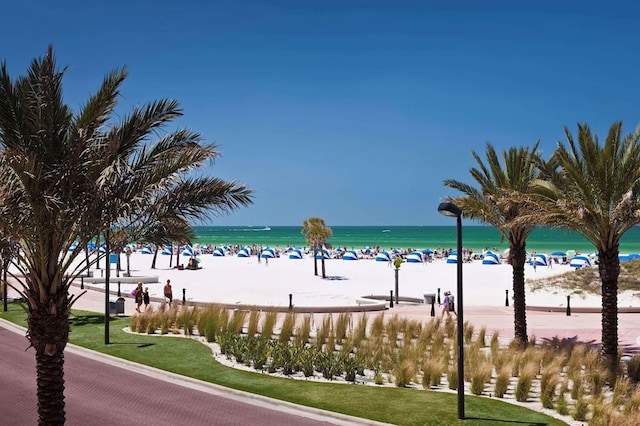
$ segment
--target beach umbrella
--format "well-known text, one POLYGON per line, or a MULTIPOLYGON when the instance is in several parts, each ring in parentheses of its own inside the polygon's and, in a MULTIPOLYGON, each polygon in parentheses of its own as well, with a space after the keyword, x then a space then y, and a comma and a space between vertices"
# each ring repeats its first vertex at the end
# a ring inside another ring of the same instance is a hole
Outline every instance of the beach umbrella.
POLYGON ((195 253, 193 249, 190 245, 187 245, 182 252, 182 255, 185 256, 189 256, 193 257, 195 254, 195 253))
POLYGON ((577 255, 571 260, 570 265, 570 267, 579 268, 586 267, 590 267, 591 263, 589 257, 585 255, 577 255))
POLYGON ((549 256, 545 254, 537 254, 529 260, 529 264, 532 265, 535 263, 536 266, 548 266, 549 262, 549 256))
POLYGON ((331 257, 328 251, 329 250, 324 249, 323 251, 322 249, 322 255, 319 253, 316 254, 316 259, 320 259, 323 257, 326 259, 330 259, 331 257))
POLYGON ((218 257, 220 257, 225 256, 225 252, 223 248, 221 246, 213 251, 213 256, 218 257))
POLYGON ((422 253, 429 255, 433 253, 433 251, 429 249, 425 249, 421 251, 423 252, 422 253))
POLYGON ((170 245, 165 245, 162 251, 161 250, 161 255, 172 255, 172 246, 170 245))
POLYGON ((415 251, 406 256, 406 262, 408 263, 422 263, 423 261, 422 253, 418 251, 415 251))
POLYGON ((289 259, 303 259, 303 254, 301 249, 292 249, 292 250, 289 255, 289 259))
POLYGON ((275 258, 275 251, 271 248, 267 247, 262 251, 261 258, 275 258))
POLYGON ((566 252, 562 251, 555 251, 551 253, 551 256, 564 257, 566 257, 566 252))
POLYGON ((243 258, 247 258, 250 257, 250 250, 246 247, 242 247, 237 254, 237 257, 243 258))
POLYGON ((146 245, 146 246, 142 248, 141 253, 144 254, 153 254, 153 250, 151 245, 146 245))
POLYGON ((391 260, 391 256, 388 251, 383 251, 379 253, 378 253, 375 258, 376 261, 385 262, 390 262, 391 260))
POLYGON ((452 264, 457 264, 457 251, 452 251, 447 258, 447 263, 452 264))
POLYGON ((347 250, 343 256, 343 260, 357 260, 360 258, 355 250, 349 250, 348 252, 347 250))
POLYGON ((482 263, 482 264, 489 265, 496 265, 501 263, 498 255, 490 251, 487 251, 483 258, 482 263))
POLYGON ((78 242, 76 241, 74 241, 71 246, 70 246, 68 251, 72 252, 73 251, 77 248, 78 244, 78 242))
POLYGON ((336 253, 337 252, 339 253, 344 251, 345 250, 341 247, 337 247, 336 249, 336 253))

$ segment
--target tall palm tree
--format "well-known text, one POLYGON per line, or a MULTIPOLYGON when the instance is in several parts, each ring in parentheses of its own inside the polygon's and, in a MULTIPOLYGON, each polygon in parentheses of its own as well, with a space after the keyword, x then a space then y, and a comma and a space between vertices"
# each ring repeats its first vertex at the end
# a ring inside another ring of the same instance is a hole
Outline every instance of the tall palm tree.
POLYGON ((599 255, 598 269, 601 281, 602 301, 602 352, 614 372, 617 365, 618 345, 618 308, 617 297, 620 268, 619 259, 619 243, 623 235, 640 221, 640 127, 633 134, 623 135, 621 122, 616 122, 610 128, 604 144, 600 143, 587 124, 578 124, 577 141, 566 126, 565 130, 568 146, 560 142, 550 160, 551 167, 542 167, 544 180, 536 181, 535 189, 539 194, 536 215, 548 225, 570 228, 580 233, 594 245, 599 255))
POLYGON ((317 259, 316 252, 320 250, 322 270, 322 278, 326 278, 324 251, 323 249, 327 239, 332 236, 332 232, 331 228, 327 227, 323 218, 317 217, 311 217, 303 222, 303 227, 301 232, 305 237, 305 239, 311 246, 314 258, 314 275, 318 276, 317 265, 317 259))
POLYGON ((537 225, 532 221, 525 223, 518 219, 525 211, 526 203, 514 197, 514 193, 528 193, 530 184, 538 177, 537 164, 539 155, 537 142, 531 149, 524 147, 503 150, 500 158, 492 145, 488 142, 486 150, 486 162, 475 152, 471 152, 479 168, 471 168, 470 175, 479 185, 478 189, 463 182, 451 179, 445 180, 444 184, 465 194, 463 197, 455 198, 455 202, 462 210, 465 217, 493 225, 509 243, 509 256, 513 271, 514 325, 514 336, 523 344, 528 341, 526 316, 525 281, 524 267, 526 262, 526 239, 537 225))
POLYGON ((83 248, 98 235, 108 235, 111 229, 130 229, 152 223, 155 214, 169 208, 183 218, 200 219, 219 212, 227 212, 251 203, 253 192, 243 185, 207 177, 193 177, 192 171, 218 155, 215 145, 203 144, 199 134, 183 129, 167 133, 162 129, 183 114, 176 101, 162 100, 134 109, 117 123, 114 119, 120 88, 127 75, 126 69, 117 69, 107 74, 100 88, 76 114, 62 101, 62 82, 66 69, 58 70, 51 46, 42 58, 33 60, 26 75, 11 79, 5 62, 0 67, 0 234, 12 233, 22 247, 14 264, 18 268, 22 297, 26 300, 28 315, 28 338, 36 353, 38 411, 40 424, 64 424, 64 350, 68 341, 70 309, 77 298, 68 294, 70 283, 88 267, 81 257, 82 250, 68 251, 75 241, 83 248))

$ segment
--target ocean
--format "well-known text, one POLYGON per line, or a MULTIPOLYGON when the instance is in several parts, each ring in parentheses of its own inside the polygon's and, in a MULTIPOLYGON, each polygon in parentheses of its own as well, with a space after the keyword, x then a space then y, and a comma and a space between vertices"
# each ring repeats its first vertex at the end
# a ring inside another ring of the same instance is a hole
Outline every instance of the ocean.
MULTIPOLYGON (((382 249, 399 248, 431 249, 442 248, 456 248, 456 225, 453 226, 329 226, 333 232, 333 236, 327 240, 334 247, 361 248, 378 246, 382 249)), ((308 245, 301 232, 302 226, 194 226, 197 237, 195 242, 202 244, 211 244, 215 246, 230 245, 249 246, 253 244, 284 248, 291 246, 303 247, 308 245)), ((575 250, 584 253, 595 252, 593 245, 577 233, 559 229, 537 228, 527 239, 527 251, 546 253, 557 251, 575 250)), ((479 251, 486 248, 502 251, 508 247, 508 241, 500 241, 500 234, 491 226, 463 226, 462 233, 463 247, 479 251)), ((640 227, 634 227, 624 235, 620 247, 620 253, 640 253, 640 227)))

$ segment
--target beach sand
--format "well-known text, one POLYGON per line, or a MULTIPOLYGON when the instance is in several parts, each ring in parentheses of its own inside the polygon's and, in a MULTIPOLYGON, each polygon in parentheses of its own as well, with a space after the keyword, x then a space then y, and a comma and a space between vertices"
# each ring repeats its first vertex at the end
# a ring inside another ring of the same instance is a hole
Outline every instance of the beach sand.
MULTIPOLYGON (((284 257, 269 259, 268 266, 263 258, 259 264, 256 257, 240 258, 233 256, 216 257, 209 255, 199 255, 201 270, 177 270, 169 267, 169 256, 158 255, 155 269, 151 269, 152 255, 135 252, 130 257, 131 276, 158 276, 158 284, 148 284, 151 297, 162 297, 162 288, 167 279, 171 280, 175 299, 181 299, 184 288, 187 301, 233 304, 252 304, 264 306, 289 306, 289 293, 296 307, 339 306, 356 306, 361 297, 369 295, 389 295, 395 288, 395 270, 386 262, 364 259, 353 261, 330 259, 325 261, 327 279, 321 279, 321 264, 318 260, 318 276, 314 275, 313 258, 291 259, 284 257)), ((504 307, 507 289, 511 302, 512 294, 512 268, 509 264, 483 265, 480 260, 463 264, 463 301, 466 306, 504 307)), ((456 264, 449 264, 444 260, 435 260, 428 263, 403 263, 399 271, 399 296, 423 299, 425 294, 450 290, 456 297, 457 269, 456 264)), ((528 306, 566 307, 567 290, 547 288, 533 292, 527 285, 526 302, 528 306)), ((525 268, 525 279, 537 279, 565 273, 573 270, 567 265, 555 265, 551 268, 538 266, 535 270, 529 264, 525 268)), ((572 294, 571 307, 601 307, 600 295, 582 295, 572 294)), ((619 293, 619 306, 640 306, 640 299, 631 292, 619 293)), ((111 265, 111 290, 117 281, 115 265, 111 265)), ((129 293, 136 285, 122 283, 122 290, 129 293)), ((189 257, 180 255, 180 262, 186 265, 189 257)), ((126 257, 122 255, 122 266, 126 265, 126 257)), ((97 271, 98 276, 105 271, 97 271)))

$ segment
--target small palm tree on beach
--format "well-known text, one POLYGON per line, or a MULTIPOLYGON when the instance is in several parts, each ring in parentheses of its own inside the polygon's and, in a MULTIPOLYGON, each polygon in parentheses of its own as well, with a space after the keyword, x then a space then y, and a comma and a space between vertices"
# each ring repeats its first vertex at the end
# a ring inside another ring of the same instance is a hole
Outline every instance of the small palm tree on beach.
POLYGON ((309 243, 313 253, 314 259, 314 275, 318 276, 317 265, 317 260, 316 251, 320 251, 322 270, 322 278, 326 278, 324 253, 323 249, 327 239, 332 236, 332 232, 331 228, 327 227, 323 218, 315 217, 311 217, 303 222, 303 227, 301 233, 305 236, 305 240, 309 243))
POLYGON ((526 316, 525 286, 526 240, 537 224, 531 220, 527 223, 519 220, 520 216, 526 212, 526 201, 512 196, 516 193, 527 193, 531 184, 538 176, 537 164, 539 156, 537 142, 531 149, 524 147, 503 150, 500 158, 492 145, 488 143, 486 150, 486 164, 476 152, 471 152, 479 167, 470 169, 471 176, 479 185, 479 190, 461 181, 451 179, 445 180, 444 184, 465 194, 465 196, 453 199, 455 203, 462 209, 464 217, 477 220, 493 225, 509 243, 509 255, 513 271, 514 337, 523 344, 528 341, 526 316))
POLYGON ((62 81, 67 69, 58 70, 51 46, 43 57, 33 60, 26 75, 12 80, 4 62, 0 67, 0 235, 12 235, 21 247, 13 264, 19 272, 12 277, 21 282, 20 293, 26 302, 28 317, 28 338, 36 353, 38 413, 40 424, 65 424, 64 385, 64 350, 68 342, 70 309, 79 296, 69 295, 69 286, 89 265, 81 261, 82 249, 68 251, 75 242, 84 248, 98 236, 108 237, 112 229, 124 229, 134 235, 153 225, 156 218, 166 212, 173 212, 182 219, 202 219, 216 213, 228 212, 252 203, 252 192, 246 186, 209 177, 193 177, 193 171, 219 155, 214 144, 203 144, 199 134, 186 129, 164 132, 163 128, 182 115, 179 103, 169 100, 161 100, 133 109, 129 114, 115 113, 121 86, 128 74, 124 68, 108 73, 99 89, 76 114, 63 101, 62 81))
POLYGON ((577 140, 566 127, 567 145, 560 143, 548 162, 541 165, 543 180, 536 181, 534 189, 538 195, 534 200, 532 215, 543 221, 545 225, 569 228, 580 233, 594 245, 599 256, 598 269, 601 280, 602 302, 602 353, 606 358, 613 372, 617 364, 618 348, 618 279, 620 271, 619 244, 623 235, 634 226, 640 223, 640 126, 634 133, 622 135, 622 122, 616 122, 610 128, 604 144, 600 143, 587 124, 578 124, 577 140))

